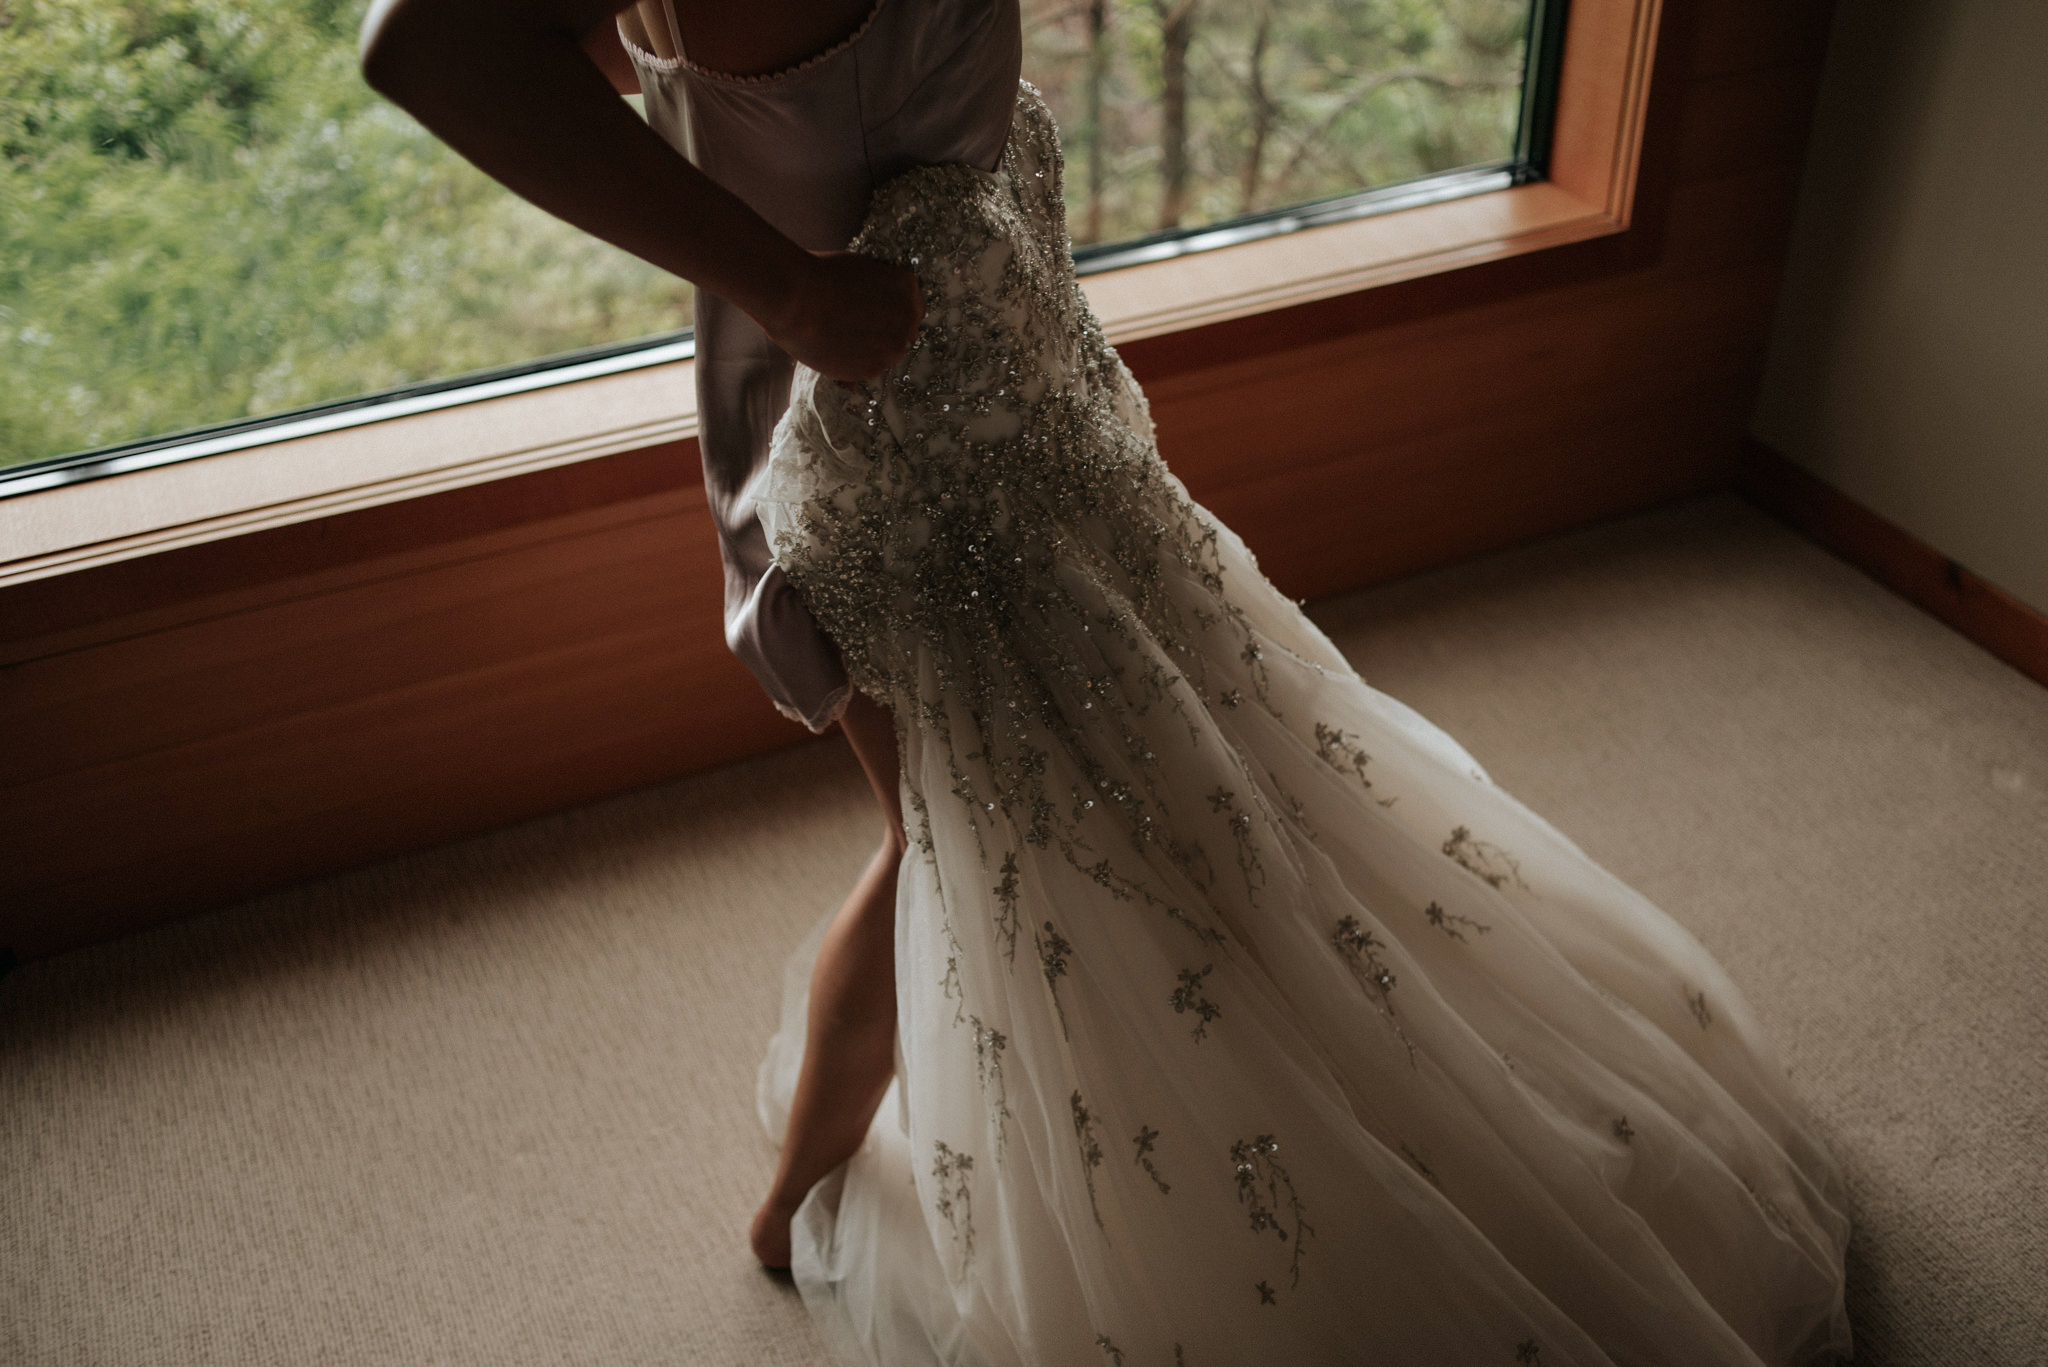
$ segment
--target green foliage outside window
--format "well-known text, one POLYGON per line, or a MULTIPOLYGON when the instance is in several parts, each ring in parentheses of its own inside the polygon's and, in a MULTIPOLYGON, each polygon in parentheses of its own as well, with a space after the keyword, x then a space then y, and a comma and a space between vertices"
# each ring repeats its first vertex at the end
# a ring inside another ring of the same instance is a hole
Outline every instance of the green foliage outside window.
MULTIPOLYGON (((502 191, 361 84, 354 45, 364 0, 0 0, 0 466, 671 330, 690 321, 687 286, 567 227, 502 191)), ((1065 132, 1074 230, 1081 240, 1111 240, 1506 157, 1513 140, 1526 0, 1026 0, 1027 75, 1045 89, 1065 132)))

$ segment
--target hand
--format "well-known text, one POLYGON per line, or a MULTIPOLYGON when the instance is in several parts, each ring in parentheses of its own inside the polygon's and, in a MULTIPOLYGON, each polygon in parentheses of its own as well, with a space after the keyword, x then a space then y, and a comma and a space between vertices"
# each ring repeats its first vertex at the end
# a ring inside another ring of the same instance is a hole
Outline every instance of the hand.
POLYGON ((770 337, 796 360, 841 383, 873 379, 901 360, 915 340, 926 306, 916 275, 908 269, 848 252, 814 253, 799 274, 782 309, 761 322, 770 337))

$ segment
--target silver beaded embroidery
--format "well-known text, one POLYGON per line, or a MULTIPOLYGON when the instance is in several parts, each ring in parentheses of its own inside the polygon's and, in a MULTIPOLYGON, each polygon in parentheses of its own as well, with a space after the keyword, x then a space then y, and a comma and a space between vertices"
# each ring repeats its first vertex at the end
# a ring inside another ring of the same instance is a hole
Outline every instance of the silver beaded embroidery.
POLYGON ((974 1248, 970 1177, 973 1167, 972 1155, 951 1149, 944 1141, 934 1141, 934 1158, 931 1173, 939 1188, 935 1204, 936 1210, 952 1231, 963 1267, 972 1260, 974 1248))
MULTIPOLYGON (((1144 399, 1085 304, 1065 237, 1060 156, 1050 115, 1028 85, 997 173, 956 165, 917 168, 883 186, 852 249, 917 271, 929 312, 907 360, 876 381, 845 387, 815 382, 779 431, 765 504, 785 509, 774 536, 777 563, 844 655, 852 681, 949 754, 951 787, 983 852, 1016 839, 1050 850, 1124 900, 1155 910, 1212 946, 1228 940, 1199 843, 1173 837, 1169 796, 1141 719, 1158 706, 1186 718, 1191 745, 1202 742, 1191 708, 1269 703, 1264 650, 1241 609, 1224 595, 1219 537, 1159 461, 1144 399), (1203 899, 1191 906, 1113 859, 1114 842, 1161 856, 1203 899), (823 472, 818 442, 868 458, 857 478, 823 472), (1047 782, 1054 751, 1085 782, 1063 794, 1047 782), (1189 609, 1181 582, 1198 586, 1203 606, 1189 609), (1196 642, 1226 632, 1229 646, 1196 642)), ((929 848, 930 816, 911 776, 918 846, 929 848)), ((1247 818, 1233 833, 1247 878, 1254 878, 1247 818)))
POLYGON ((1064 1010, 1058 994, 1058 981, 1068 970, 1068 956, 1072 951, 1072 945, 1060 935, 1050 920, 1044 923, 1042 935, 1035 937, 1043 974, 1061 1026, 1062 1036, 1069 1038, 1064 1010))
MULTIPOLYGON (((1290 1243, 1289 1285, 1298 1288, 1300 1265, 1307 1237, 1315 1232, 1305 1217, 1305 1208, 1288 1173, 1276 1157, 1280 1147, 1274 1134, 1264 1134, 1234 1143, 1230 1151, 1240 1203, 1246 1208, 1253 1233, 1273 1230, 1283 1243, 1290 1243)), ((1261 1300, 1271 1304, 1272 1296, 1261 1282, 1261 1300)))
POLYGON ((1454 828, 1441 848, 1443 853, 1492 887, 1500 889, 1511 883, 1526 890, 1528 885, 1522 880, 1518 862, 1498 846, 1476 838, 1467 827, 1461 825, 1454 828))
POLYGON ((1160 1133, 1147 1125, 1141 1124, 1140 1132, 1133 1138, 1136 1149, 1135 1162, 1146 1172, 1162 1195, 1169 1194, 1171 1189, 1158 1170, 1150 1156, 1155 1148, 1160 1133))
POLYGON ((1356 916, 1348 915, 1338 921, 1332 933, 1331 942, 1346 961, 1356 979, 1374 998, 1377 1006, 1407 1051, 1412 1067, 1415 1061, 1415 1049, 1400 1021, 1391 995, 1398 979, 1379 956, 1388 946, 1371 931, 1363 927, 1356 916))
POLYGON ((1009 1043, 1008 1037, 1001 1031, 985 1025, 979 1016, 970 1016, 969 1021, 974 1039, 977 1082, 990 1109, 992 1123, 996 1131, 996 1160, 1000 1164, 1006 1148, 1007 1125, 1013 1118, 1007 1104, 1007 1091, 1002 1069, 1002 1056, 1009 1043))
POLYGON ((1192 1037, 1198 1044, 1206 1035, 1208 1025, 1221 1015, 1220 1007, 1201 995, 1202 984, 1207 975, 1213 971, 1214 965, 1210 963, 1199 970, 1181 970, 1178 975, 1179 986, 1169 995, 1168 1002, 1177 1014, 1194 1013, 1198 1019, 1192 1031, 1192 1037))
POLYGON ((1095 1170, 1103 1162, 1104 1154, 1094 1132, 1095 1116, 1085 1105, 1080 1091, 1076 1089, 1072 1095, 1070 1101, 1078 1151, 1094 1220, 1099 1229, 1103 1224, 1097 1201, 1094 1178, 1095 1170))
POLYGON ((1468 916, 1446 912, 1438 902, 1430 901, 1424 909, 1424 916, 1429 925, 1442 931, 1451 938, 1464 942, 1466 937, 1459 927, 1465 927, 1480 935, 1489 934, 1491 926, 1468 916))

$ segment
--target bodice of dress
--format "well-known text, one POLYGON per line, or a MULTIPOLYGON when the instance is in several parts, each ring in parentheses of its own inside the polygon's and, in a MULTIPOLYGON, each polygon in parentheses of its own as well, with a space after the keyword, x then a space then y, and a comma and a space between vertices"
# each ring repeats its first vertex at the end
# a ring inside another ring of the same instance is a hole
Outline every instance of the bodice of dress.
MULTIPOLYGON (((670 61, 626 42, 639 77, 649 124, 695 164, 795 241, 811 250, 843 249, 860 227, 877 187, 914 166, 947 163, 993 168, 1009 135, 1021 58, 1021 33, 1016 0, 880 0, 857 31, 838 45, 781 73, 739 78, 698 67, 684 54, 670 61)), ((703 472, 726 571, 726 639, 783 712, 821 730, 843 705, 848 685, 837 651, 776 567, 754 509, 772 432, 788 401, 792 363, 744 313, 702 289, 696 297, 697 379, 703 472)))

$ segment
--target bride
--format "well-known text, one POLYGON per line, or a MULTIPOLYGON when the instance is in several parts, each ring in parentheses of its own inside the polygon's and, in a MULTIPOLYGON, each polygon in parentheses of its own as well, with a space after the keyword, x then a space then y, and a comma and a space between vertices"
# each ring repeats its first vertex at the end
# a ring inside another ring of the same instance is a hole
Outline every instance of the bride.
POLYGON ((1500 789, 1451 737, 1365 683, 1159 460, 1143 398, 1090 314, 1072 273, 1055 129, 1036 93, 1019 83, 1015 0, 829 0, 779 7, 710 0, 379 0, 364 30, 368 76, 467 156, 536 203, 699 284, 697 376, 706 478, 727 564, 727 637, 782 709, 818 730, 838 722, 876 786, 887 836, 860 884, 797 959, 759 1097, 782 1161, 751 1234, 763 1262, 789 1266, 835 1356, 852 1363, 1792 1364, 1844 1354, 1842 1184, 1737 989, 1695 940, 1500 789), (642 92, 645 124, 605 87, 642 92))

